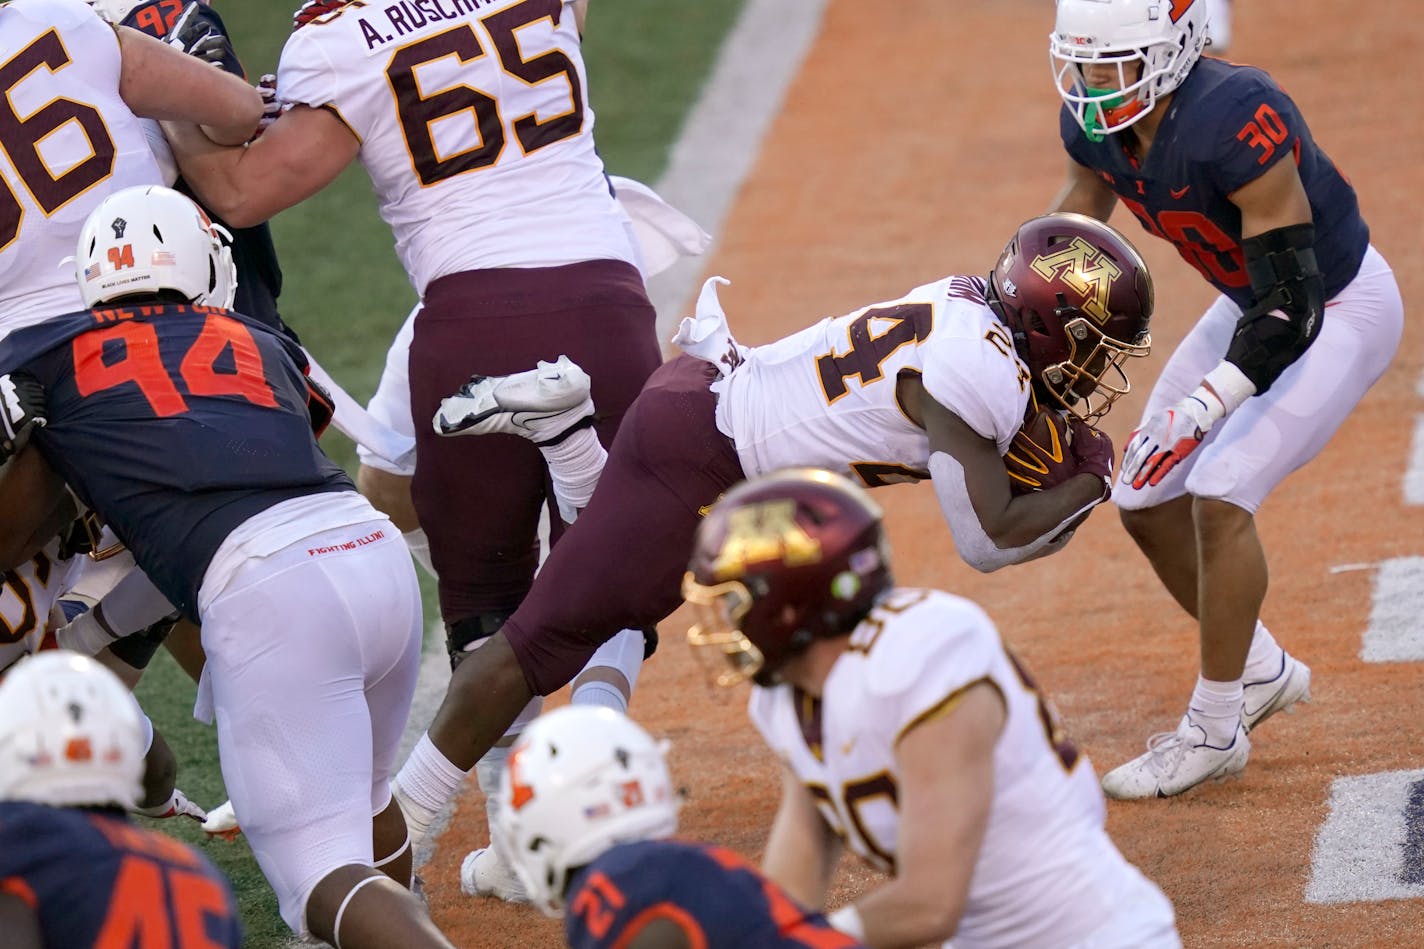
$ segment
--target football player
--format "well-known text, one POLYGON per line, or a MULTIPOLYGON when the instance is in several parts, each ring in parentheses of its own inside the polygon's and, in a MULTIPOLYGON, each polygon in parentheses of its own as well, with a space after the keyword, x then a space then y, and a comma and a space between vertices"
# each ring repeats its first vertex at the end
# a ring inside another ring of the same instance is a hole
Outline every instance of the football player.
MULTIPOLYGON (((593 429, 609 444, 625 411, 662 358, 655 332, 656 315, 644 289, 631 222, 614 199, 595 145, 579 38, 583 4, 557 0, 490 0, 431 15, 403 7, 317 1, 300 9, 279 63, 277 90, 287 109, 249 148, 220 148, 193 130, 168 130, 183 173, 205 203, 237 226, 253 225, 321 190, 355 160, 367 170, 421 306, 413 320, 409 362, 410 401, 419 462, 411 486, 414 513, 427 539, 453 666, 493 635, 523 599, 538 563, 537 527, 549 495, 541 453, 526 440, 498 436, 458 444, 443 440, 426 424, 442 398, 477 371, 504 375, 567 352, 590 372, 599 410, 593 429), (471 472, 479 472, 480 491, 469 491, 471 472)), ((631 626, 620 668, 635 668, 642 657, 641 633, 631 626)), ((626 690, 626 673, 613 668, 604 684, 610 701, 626 690)))
POLYGON ((1354 189, 1316 142, 1298 106, 1261 70, 1201 56, 1208 30, 1207 0, 1158 5, 1131 0, 1060 0, 1050 50, 1064 103, 1058 122, 1069 170, 1053 207, 1107 220, 1120 200, 1149 232, 1169 240, 1219 293, 1164 367, 1124 453, 1116 501, 1127 529, 1168 591, 1199 626, 1201 671, 1186 712, 1173 730, 1150 737, 1147 752, 1104 776, 1104 788, 1115 798, 1166 797, 1244 768, 1251 747, 1247 733, 1273 714, 1309 697, 1310 668, 1284 651, 1259 619, 1267 588, 1267 560, 1253 520, 1258 507, 1285 477, 1315 457, 1391 362, 1401 339, 1404 309, 1394 273, 1370 241, 1354 189))
MULTIPOLYGON (((384 217, 394 229, 398 254, 423 304, 413 324, 409 373, 413 417, 428 420, 443 397, 468 378, 471 365, 489 373, 513 373, 566 350, 591 371, 601 412, 594 426, 606 442, 650 373, 661 363, 653 312, 637 268, 631 225, 612 197, 595 146, 575 16, 561 0, 494 0, 434 17, 363 4, 318 4, 321 14, 299 22, 282 51, 276 88, 289 107, 251 147, 224 149, 190 129, 168 128, 181 169, 202 200, 238 227, 258 223, 323 188, 358 158, 371 177, 384 217)), ((415 511, 428 536, 453 662, 492 634, 524 597, 537 562, 536 532, 547 479, 539 450, 522 439, 494 438, 453 444, 419 423, 415 428, 419 461, 412 486, 415 511), (467 490, 471 471, 480 471, 481 491, 467 490)))
POLYGON ((1105 499, 1113 461, 1109 440, 1091 426, 1128 388, 1124 364, 1150 350, 1151 280, 1137 252, 1111 227, 1076 214, 1036 218, 1019 227, 989 277, 953 276, 916 288, 903 297, 828 319, 766 346, 745 351, 730 335, 711 280, 678 339, 690 352, 660 368, 634 404, 600 480, 596 441, 578 426, 586 378, 565 360, 509 378, 478 378, 444 403, 434 423, 444 432, 521 432, 540 440, 554 476, 576 483, 592 474, 598 485, 587 507, 551 553, 525 602, 490 642, 458 668, 421 749, 402 768, 396 782, 413 827, 429 820, 458 788, 460 778, 498 737, 530 695, 550 693, 569 681, 599 644, 622 629, 656 623, 679 605, 682 568, 702 511, 746 476, 795 465, 830 466, 870 486, 930 478, 962 558, 980 570, 993 570, 1062 549, 1076 524, 1105 499), (1002 457, 1020 428, 1032 397, 1070 415, 1071 450, 1059 459, 1048 489, 1015 495, 1002 457))
MULTIPOLYGON (((649 187, 630 179, 609 175, 617 200, 630 217, 637 240, 639 268, 645 281, 683 257, 703 253, 712 239, 694 221, 667 203, 649 187)), ((361 463, 356 483, 377 508, 387 513, 401 530, 414 556, 434 575, 427 542, 411 503, 410 484, 416 463, 415 451, 399 453, 374 448, 375 439, 358 440, 357 453, 361 463)), ((601 645, 572 683, 571 704, 595 704, 626 711, 643 661, 652 649, 647 637, 656 635, 656 628, 624 630, 601 645)), ((415 441, 410 407, 409 350, 418 304, 401 326, 387 354, 379 384, 367 407, 370 416, 397 436, 415 441)), ((461 869, 461 887, 470 895, 491 895, 517 902, 527 898, 522 884, 492 848, 481 848, 468 855, 461 869)), ((537 697, 520 714, 494 748, 482 758, 476 769, 477 781, 492 802, 504 756, 526 722, 538 714, 543 699, 537 697)), ((562 468, 551 471, 560 520, 572 524, 578 509, 585 505, 597 476, 572 483, 561 479, 562 468)), ((339 405, 335 422, 341 425, 343 408, 339 405)))
POLYGON ((0 107, 12 110, 0 146, 14 170, 0 187, 0 334, 81 308, 82 303, 71 273, 55 264, 72 253, 78 233, 89 212, 108 195, 132 185, 158 183, 161 175, 136 115, 201 123, 203 140, 235 144, 245 143, 257 126, 263 108, 259 94, 240 80, 133 29, 104 24, 82 0, 12 0, 0 6, 0 78, 0 107))
MULTIPOLYGON (((0 343, 0 387, 25 393, 29 440, 22 452, 37 451, 52 471, 40 467, 33 484, 3 485, 47 499, 63 483, 108 524, 163 595, 201 628, 205 662, 195 715, 216 723, 224 780, 259 864, 276 892, 281 913, 292 929, 341 946, 449 947, 411 892, 407 828, 387 782, 415 686, 421 641, 419 593, 413 566, 391 522, 373 509, 316 443, 301 350, 287 337, 229 310, 235 270, 217 229, 191 200, 167 188, 141 187, 121 191, 101 203, 83 227, 75 265, 86 309, 13 332, 0 343)), ((30 524, 4 524, 5 531, 27 537, 30 524)), ((31 519, 48 515, 38 503, 31 519)))
POLYGON ((879 508, 847 479, 819 469, 793 469, 749 480, 717 502, 699 527, 683 590, 701 620, 687 632, 690 644, 711 649, 727 660, 719 684, 754 680, 748 713, 769 747, 785 764, 781 801, 767 845, 763 871, 806 906, 821 907, 842 845, 892 878, 889 882, 830 915, 832 925, 878 949, 939 943, 978 947, 1091 946, 1097 949, 1173 949, 1180 946, 1170 902, 1116 848, 1104 829, 1105 805, 1092 766, 1067 737, 1052 707, 984 612, 970 600, 934 590, 894 588, 879 508))
POLYGON ((613 947, 737 949, 751 946, 788 949, 855 949, 860 943, 830 927, 820 914, 803 909, 741 857, 724 848, 670 839, 677 829, 680 799, 672 784, 662 749, 638 724, 612 709, 568 706, 535 719, 515 745, 500 785, 494 829, 498 847, 507 853, 538 909, 547 916, 564 918, 567 943, 578 949, 609 949, 613 947))
POLYGON ((0 683, 0 830, 0 929, 6 949, 134 945, 195 946, 238 948, 243 943, 235 902, 226 880, 195 850, 169 837, 134 826, 124 816, 136 803, 144 767, 142 714, 120 680, 96 662, 68 651, 50 651, 22 660, 0 683))

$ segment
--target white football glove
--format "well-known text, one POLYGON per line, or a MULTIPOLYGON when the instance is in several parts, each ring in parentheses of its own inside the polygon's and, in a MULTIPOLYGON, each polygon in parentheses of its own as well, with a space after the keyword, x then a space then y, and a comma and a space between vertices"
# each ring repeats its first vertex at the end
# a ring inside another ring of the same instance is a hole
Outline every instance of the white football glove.
POLYGON ((1215 424, 1255 393, 1255 387, 1234 364, 1223 361, 1205 377, 1203 383, 1190 395, 1171 406, 1152 415, 1128 439, 1119 476, 1120 481, 1136 489, 1159 484, 1182 461, 1198 447, 1215 424))
POLYGON ((43 427, 46 423, 47 409, 44 389, 39 381, 27 373, 18 372, 0 375, 0 465, 24 448, 34 427, 43 427))
POLYGON ((200 822, 204 822, 208 816, 201 807, 190 801, 182 791, 175 787, 168 801, 161 805, 147 808, 141 807, 134 808, 134 813, 151 818, 164 819, 182 816, 200 822))

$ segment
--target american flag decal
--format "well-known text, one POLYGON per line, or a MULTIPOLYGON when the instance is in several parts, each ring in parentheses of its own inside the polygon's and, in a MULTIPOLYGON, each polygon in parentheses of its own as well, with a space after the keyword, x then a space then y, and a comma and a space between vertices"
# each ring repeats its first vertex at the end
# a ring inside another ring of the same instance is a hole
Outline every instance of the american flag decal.
POLYGON ((93 280, 98 278, 101 273, 101 266, 97 263, 86 268, 84 272, 84 276, 85 280, 93 280))
POLYGON ((151 263, 154 266, 173 266, 177 263, 174 253, 167 251, 160 250, 152 252, 151 263))

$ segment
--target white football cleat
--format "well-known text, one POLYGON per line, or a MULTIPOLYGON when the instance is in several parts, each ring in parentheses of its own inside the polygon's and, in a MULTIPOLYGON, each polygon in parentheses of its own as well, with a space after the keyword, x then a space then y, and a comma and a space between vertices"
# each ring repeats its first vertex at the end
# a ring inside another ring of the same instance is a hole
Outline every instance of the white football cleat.
POLYGON ((234 839, 241 831, 232 803, 229 799, 208 813, 207 817, 202 826, 205 833, 210 837, 218 837, 230 841, 234 839))
POLYGON ((539 445, 556 443, 591 418, 594 411, 588 374, 566 356, 561 356, 554 362, 540 361, 535 369, 507 376, 474 376, 453 395, 444 399, 433 420, 435 431, 442 435, 502 433, 520 435, 539 445))
POLYGON ((1225 747, 1211 746, 1204 730, 1184 715, 1176 731, 1155 734, 1148 740, 1146 753, 1104 775, 1100 784, 1108 797, 1121 800, 1174 796, 1209 780, 1224 778, 1238 773, 1244 769, 1249 755, 1250 743, 1245 730, 1239 723, 1232 741, 1225 747))
POLYGON ((508 902, 525 903, 529 901, 527 891, 512 868, 501 858, 494 847, 490 846, 470 852, 462 862, 460 872, 461 890, 470 896, 493 896, 508 902))
POLYGON ((1251 731, 1263 721, 1279 711, 1290 711, 1297 702, 1309 703, 1311 699, 1310 691, 1311 671, 1309 667, 1282 650, 1280 671, 1272 678, 1244 683, 1243 723, 1247 731, 1251 731))

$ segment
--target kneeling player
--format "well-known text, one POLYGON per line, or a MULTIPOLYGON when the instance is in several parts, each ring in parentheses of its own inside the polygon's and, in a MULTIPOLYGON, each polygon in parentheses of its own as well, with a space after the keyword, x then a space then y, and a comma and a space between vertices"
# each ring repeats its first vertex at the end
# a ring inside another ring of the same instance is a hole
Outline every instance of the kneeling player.
POLYGON ((0 940, 9 949, 133 945, 139 935, 143 945, 198 945, 238 949, 242 941, 235 903, 226 881, 199 853, 176 840, 129 824, 123 812, 137 801, 143 772, 142 727, 138 707, 117 677, 94 661, 67 651, 49 651, 20 661, 0 685, 0 846, 0 940))
POLYGON ((500 784, 493 826, 497 844, 524 883, 534 904, 548 916, 564 916, 569 945, 585 949, 614 946, 641 949, 741 949, 746 946, 818 949, 854 949, 860 943, 831 928, 818 913, 806 911, 736 854, 723 848, 669 839, 677 828, 679 803, 660 746, 635 722, 611 709, 569 706, 535 719, 515 744, 500 784))

